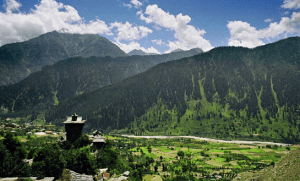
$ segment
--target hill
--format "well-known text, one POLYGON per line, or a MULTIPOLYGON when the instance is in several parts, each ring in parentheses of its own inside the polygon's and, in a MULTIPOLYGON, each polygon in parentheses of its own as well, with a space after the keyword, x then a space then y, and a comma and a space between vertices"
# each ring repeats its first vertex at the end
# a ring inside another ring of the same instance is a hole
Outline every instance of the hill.
POLYGON ((51 108, 46 115, 46 120, 59 125, 70 113, 75 112, 89 120, 85 125, 85 130, 96 129, 109 131, 115 129, 132 134, 136 134, 195 135, 226 139, 252 139, 291 143, 299 142, 300 117, 299 110, 300 95, 294 93, 300 91, 300 86, 297 82, 300 78, 299 68, 300 52, 294 50, 300 50, 300 37, 286 39, 267 45, 251 49, 236 47, 224 47, 216 48, 208 52, 179 60, 162 63, 140 74, 131 77, 114 85, 102 88, 88 94, 84 94, 51 108))
POLYGON ((25 78, 32 73, 41 70, 42 66, 51 65, 61 60, 77 56, 87 57, 94 56, 100 56, 98 57, 109 56, 113 57, 122 56, 127 56, 127 54, 121 50, 118 46, 112 43, 104 37, 94 34, 75 34, 61 33, 54 31, 42 35, 24 42, 8 44, 0 47, 0 86, 3 85, 14 84, 25 78))
POLYGON ((273 166, 268 167, 256 173, 248 173, 250 172, 240 174, 239 176, 234 179, 234 181, 239 180, 236 178, 240 177, 241 179, 240 180, 248 181, 253 180, 273 181, 274 180, 278 181, 295 180, 300 180, 299 170, 300 162, 299 156, 300 154, 300 149, 299 148, 293 150, 282 158, 273 166))
POLYGON ((44 66, 41 71, 33 73, 20 82, 13 85, 1 86, 0 91, 1 96, 0 99, 0 112, 7 109, 11 111, 26 110, 42 110, 47 108, 52 105, 57 105, 62 102, 81 94, 90 92, 102 87, 113 84, 133 75, 140 73, 160 63, 193 55, 193 53, 198 54, 198 52, 194 52, 186 51, 187 52, 182 52, 160 55, 136 56, 128 56, 112 58, 110 57, 91 57, 87 58, 79 57, 75 57, 64 60, 62 60, 51 66, 44 66))

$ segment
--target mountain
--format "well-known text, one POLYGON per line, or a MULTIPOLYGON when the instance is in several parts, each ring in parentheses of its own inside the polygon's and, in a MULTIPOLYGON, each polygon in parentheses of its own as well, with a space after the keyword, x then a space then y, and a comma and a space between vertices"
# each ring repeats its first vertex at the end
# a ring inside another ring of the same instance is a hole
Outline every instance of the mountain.
POLYGON ((221 47, 213 49, 208 52, 182 59, 159 64, 144 72, 128 78, 121 82, 97 90, 90 93, 81 95, 52 107, 46 114, 46 120, 61 126, 65 116, 75 112, 88 120, 85 126, 85 130, 97 129, 109 131, 116 129, 133 134, 195 135, 226 139, 262 140, 293 143, 299 142, 300 138, 299 132, 300 128, 300 93, 300 86, 299 82, 300 78, 300 37, 293 37, 253 49, 237 47, 221 47))
POLYGON ((133 49, 135 50, 130 51, 128 54, 129 56, 136 55, 159 55, 155 53, 147 53, 141 50, 133 49))
POLYGON ((178 49, 173 50, 172 52, 174 52, 185 51, 183 50, 178 48, 178 49))
POLYGON ((121 50, 118 46, 112 43, 104 37, 94 34, 75 34, 61 33, 54 31, 42 35, 24 42, 8 44, 0 47, 0 86, 3 85, 13 84, 18 82, 34 72, 41 70, 42 67, 46 65, 51 65, 61 60, 77 56, 87 57, 94 56, 110 56, 114 57, 123 56, 127 56, 127 54, 121 50))
POLYGON ((201 49, 199 48, 194 48, 186 51, 181 49, 177 49, 171 52, 172 53, 177 53, 182 52, 180 53, 188 52, 194 55, 199 54, 205 52, 201 49))
POLYGON ((56 105, 64 101, 81 94, 90 92, 102 87, 113 84, 133 75, 140 73, 152 67, 157 64, 168 61, 185 57, 190 56, 194 53, 198 54, 198 52, 182 52, 160 55, 136 56, 138 55, 111 58, 113 57, 91 57, 87 58, 79 57, 75 57, 60 61, 53 65, 43 67, 42 70, 31 74, 26 78, 20 82, 13 85, 0 86, 0 94, 4 96, 0 96, 0 105, 3 111, 7 109, 11 111, 24 110, 30 110, 34 109, 41 110, 45 109, 52 105, 56 105))

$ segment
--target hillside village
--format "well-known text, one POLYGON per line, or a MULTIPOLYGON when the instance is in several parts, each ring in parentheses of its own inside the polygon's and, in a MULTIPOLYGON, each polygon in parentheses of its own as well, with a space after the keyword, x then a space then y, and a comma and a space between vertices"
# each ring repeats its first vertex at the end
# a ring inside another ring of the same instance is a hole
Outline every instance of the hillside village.
MULTIPOLYGON (((33 136, 38 137, 50 136, 48 137, 58 138, 55 142, 62 144, 69 141, 73 143, 82 137, 82 129, 84 125, 85 120, 82 120, 82 117, 78 117, 75 113, 72 117, 68 117, 67 121, 65 121, 65 125, 68 125, 69 127, 66 126, 66 130, 68 130, 69 135, 64 132, 58 132, 54 125, 40 125, 29 123, 25 123, 21 121, 19 124, 13 122, 16 120, 22 120, 22 118, 18 118, 12 119, 7 117, 5 121, 1 121, 0 132, 1 130, 1 136, 5 136, 7 133, 11 133, 15 136, 19 136, 22 142, 27 141, 21 138, 29 139, 33 136), (79 124, 81 125, 79 129, 75 129, 79 124)), ((62 177, 67 177, 72 181, 82 181, 105 180, 116 181, 127 180, 129 176, 130 172, 126 170, 120 177, 114 177, 110 179, 110 174, 106 172, 109 168, 102 168, 94 175, 89 175, 77 173, 74 171, 67 169, 64 170, 62 177)), ((91 147, 92 150, 94 150, 93 155, 96 155, 97 149, 101 149, 105 143, 105 139, 102 135, 101 132, 96 130, 92 135, 85 134, 92 143, 87 147, 91 147)), ((55 177, 45 177, 39 180, 38 177, 11 177, 3 178, 2 179, 0 175, 0 181, 6 181, 27 179, 36 180, 46 181, 50 181, 55 180, 55 177)), ((24 159, 23 161, 31 166, 33 163, 33 159, 24 159)), ((65 178, 61 179, 65 181, 65 178)))
MULTIPOLYGON (((168 156, 163 154, 156 159, 151 161, 151 152, 153 153, 157 152, 156 144, 150 139, 149 143, 137 141, 133 146, 130 140, 128 143, 128 138, 109 137, 109 139, 105 138, 100 131, 96 130, 87 134, 82 134, 82 129, 86 121, 76 114, 72 114, 64 123, 66 132, 62 132, 61 128, 59 129, 52 125, 37 125, 33 123, 23 123, 25 122, 14 123, 14 118, 8 118, 5 120, 1 121, 1 134, 5 137, 1 139, 7 139, 6 135, 11 133, 19 139, 21 143, 25 143, 31 140, 38 139, 44 139, 39 147, 32 150, 35 152, 45 147, 51 149, 52 145, 59 144, 60 149, 73 150, 77 148, 83 149, 87 148, 92 156, 99 159, 99 152, 104 157, 106 144, 113 144, 115 145, 114 149, 119 150, 120 154, 125 156, 126 151, 130 146, 135 156, 126 156, 126 160, 130 161, 129 165, 133 164, 133 160, 143 158, 147 160, 146 162, 142 162, 144 167, 149 164, 149 170, 145 169, 145 173, 152 173, 145 176, 143 172, 139 173, 138 164, 140 161, 136 160, 136 165, 132 165, 135 171, 131 173, 133 171, 126 170, 122 172, 123 168, 118 171, 113 169, 113 167, 120 167, 115 164, 111 167, 111 162, 102 161, 106 162, 110 168, 97 168, 97 171, 93 174, 89 171, 80 172, 80 170, 75 171, 66 167, 61 171, 61 175, 57 176, 52 176, 46 173, 45 171, 44 176, 16 177, 6 177, 0 178, 0 180, 6 181, 11 180, 30 180, 37 180, 50 181, 55 180, 64 181, 62 180, 79 181, 106 180, 111 181, 134 180, 140 180, 140 178, 152 178, 158 180, 168 180, 168 178, 174 177, 173 172, 168 169, 172 169, 171 165, 167 164, 164 160, 168 158, 168 156), (164 175, 160 176, 155 174, 160 172, 164 175)), ((251 163, 257 166, 251 168, 248 166, 240 166, 242 168, 226 174, 220 172, 212 171, 215 174, 209 175, 203 170, 200 175, 196 174, 188 176, 191 178, 212 177, 208 180, 216 180, 221 179, 230 180, 234 178, 240 180, 245 178, 244 169, 249 170, 255 169, 251 172, 257 174, 250 177, 256 178, 260 178, 260 169, 266 167, 270 170, 274 162, 268 162, 268 161, 263 164, 251 163), (236 173, 243 172, 240 174, 236 173)), ((192 144, 191 140, 187 139, 183 139, 181 140, 175 141, 175 145, 167 147, 172 152, 178 149, 177 155, 171 156, 174 160, 173 163, 189 163, 193 164, 187 167, 191 171, 195 169, 195 159, 192 163, 190 158, 197 157, 197 152, 184 152, 180 151, 183 144, 192 144)), ((285 148, 276 144, 272 145, 260 144, 256 146, 239 144, 238 147, 252 150, 256 147, 268 151, 274 150, 277 154, 282 153, 286 154, 289 152, 281 152, 284 150, 296 149, 293 152, 297 150, 298 146, 290 145, 285 148)), ((199 152, 201 156, 200 158, 208 164, 216 165, 220 165, 220 163, 217 164, 209 160, 215 159, 215 154, 209 153, 209 150, 215 148, 207 147, 199 152)), ((29 158, 28 156, 22 161, 32 167, 34 167, 37 155, 32 154, 33 158, 29 158)), ((225 151, 223 152, 225 143, 217 143, 223 145, 219 152, 225 155, 232 152, 225 151)), ((197 141, 203 145, 216 144, 212 143, 197 141)), ((232 145, 234 149, 240 150, 233 144, 227 144, 227 146, 232 145)), ((238 159, 246 159, 241 154, 238 159)), ((200 146, 193 146, 192 148, 195 150, 200 146)), ((178 176, 184 173, 182 173, 175 171, 178 176)), ((233 158, 239 155, 232 155, 232 160, 236 160, 233 158)), ((225 164, 223 169, 228 169, 232 167, 226 168, 225 164)), ((55 155, 59 154, 53 150, 55 155)), ((19 118, 15 118, 18 120, 23 120, 19 118)), ((31 154, 31 151, 26 155, 31 154)), ((235 162, 231 160, 232 164, 235 162)), ((172 138, 176 140, 177 138, 172 138)))

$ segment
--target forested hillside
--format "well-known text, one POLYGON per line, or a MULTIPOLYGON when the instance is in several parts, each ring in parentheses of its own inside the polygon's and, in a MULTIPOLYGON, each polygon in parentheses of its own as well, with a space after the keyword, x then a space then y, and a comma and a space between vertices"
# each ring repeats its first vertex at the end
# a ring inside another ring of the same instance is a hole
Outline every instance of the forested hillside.
POLYGON ((46 120, 53 123, 60 124, 70 113, 75 112, 87 119, 86 129, 99 129, 104 130, 121 129, 126 132, 138 134, 147 134, 156 133, 182 135, 188 134, 233 139, 231 138, 256 139, 286 142, 299 142, 300 116, 299 117, 300 90, 300 74, 299 69, 300 51, 300 37, 294 37, 253 49, 237 47, 224 47, 216 48, 206 53, 183 59, 160 64, 143 73, 136 75, 116 84, 98 90, 88 94, 84 94, 51 108, 47 114, 46 120))
POLYGON ((0 47, 0 86, 3 85, 14 84, 25 78, 32 73, 41 70, 42 66, 51 65, 59 61, 76 56, 88 57, 93 56, 101 57, 108 56, 115 57, 122 56, 126 56, 128 55, 117 46, 105 38, 96 34, 83 34, 85 35, 77 34, 61 33, 54 31, 42 35, 24 42, 8 44, 0 47))
POLYGON ((0 97, 0 104, 1 110, 17 111, 22 110, 42 110, 47 109, 52 105, 57 105, 62 102, 81 94, 90 92, 99 88, 111 85, 133 75, 140 73, 152 67, 157 64, 164 62, 194 55, 200 52, 193 50, 172 53, 163 55, 133 56, 120 57, 112 58, 107 56, 105 57, 88 57, 90 58, 75 57, 61 61, 51 66, 43 67, 41 71, 33 73, 28 77, 17 84, 0 87, 0 95, 4 95, 0 97))

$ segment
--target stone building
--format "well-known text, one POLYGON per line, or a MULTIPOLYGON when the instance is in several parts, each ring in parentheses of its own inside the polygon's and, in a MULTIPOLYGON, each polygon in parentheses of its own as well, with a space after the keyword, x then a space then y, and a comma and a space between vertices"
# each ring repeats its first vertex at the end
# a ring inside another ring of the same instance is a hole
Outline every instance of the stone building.
POLYGON ((75 114, 70 117, 67 117, 67 120, 63 123, 65 124, 66 138, 67 141, 74 142, 79 138, 80 138, 82 134, 82 130, 86 121, 87 120, 82 120, 82 117, 80 117, 74 113, 75 114))

